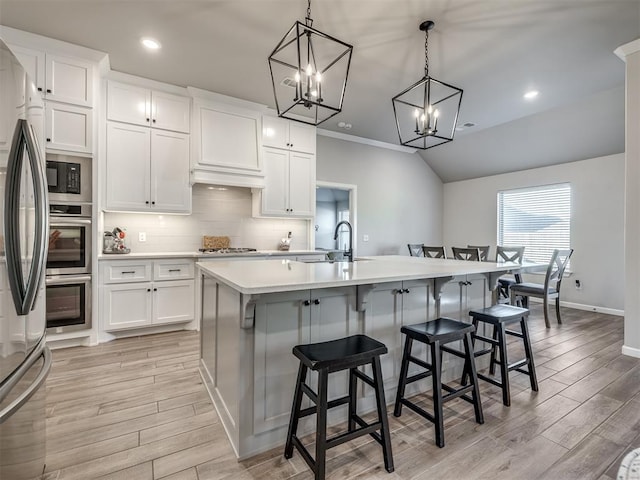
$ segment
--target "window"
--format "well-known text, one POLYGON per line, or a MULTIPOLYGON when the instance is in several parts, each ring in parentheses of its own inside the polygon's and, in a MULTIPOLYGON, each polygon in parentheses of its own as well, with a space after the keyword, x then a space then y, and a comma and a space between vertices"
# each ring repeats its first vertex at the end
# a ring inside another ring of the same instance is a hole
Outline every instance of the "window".
POLYGON ((508 246, 525 246, 525 260, 541 263, 549 263, 554 249, 570 249, 571 188, 570 184, 564 183, 523 189, 510 190, 498 192, 498 244, 508 246))

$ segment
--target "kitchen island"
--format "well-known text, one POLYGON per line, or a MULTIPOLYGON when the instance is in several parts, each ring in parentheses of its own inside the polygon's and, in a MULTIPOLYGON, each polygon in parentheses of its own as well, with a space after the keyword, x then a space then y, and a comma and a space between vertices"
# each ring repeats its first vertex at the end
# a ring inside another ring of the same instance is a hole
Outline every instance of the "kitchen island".
MULTIPOLYGON (((395 256, 358 258, 356 262, 308 263, 285 260, 197 262, 202 285, 201 332, 201 374, 237 456, 243 459, 284 443, 298 365, 297 359, 290 352, 296 344, 325 341, 359 333, 368 335, 386 344, 390 352, 381 358, 387 403, 393 402, 399 373, 402 350, 401 326, 445 316, 467 320, 468 308, 488 306, 491 302, 491 293, 500 275, 523 267, 511 262, 475 262, 395 256)), ((330 376, 329 399, 343 395, 347 392, 346 372, 330 376)), ((371 388, 359 386, 358 410, 362 412, 375 409, 371 388)), ((445 379, 458 375, 461 368, 458 359, 444 358, 445 379)), ((330 412, 329 423, 345 421, 345 406, 330 412)), ((415 391, 428 389, 428 380, 411 385, 415 391)), ((313 416, 298 428, 311 431, 313 416)), ((414 355, 426 358, 426 349, 418 350, 416 345, 414 355)), ((307 382, 314 386, 316 377, 312 374, 307 382)))

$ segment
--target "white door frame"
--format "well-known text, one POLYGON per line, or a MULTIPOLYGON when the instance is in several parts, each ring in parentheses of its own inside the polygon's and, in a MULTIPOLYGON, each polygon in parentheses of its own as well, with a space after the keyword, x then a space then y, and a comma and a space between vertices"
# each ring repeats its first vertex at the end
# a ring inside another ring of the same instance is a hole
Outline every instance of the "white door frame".
MULTIPOLYGON (((353 234, 353 243, 352 247, 353 251, 353 258, 356 258, 357 246, 357 198, 357 185, 325 181, 316 181, 316 188, 325 188, 343 190, 349 191, 349 222, 352 226, 353 234)), ((314 218, 309 224, 309 234, 311 249, 315 251, 315 215, 314 218)))

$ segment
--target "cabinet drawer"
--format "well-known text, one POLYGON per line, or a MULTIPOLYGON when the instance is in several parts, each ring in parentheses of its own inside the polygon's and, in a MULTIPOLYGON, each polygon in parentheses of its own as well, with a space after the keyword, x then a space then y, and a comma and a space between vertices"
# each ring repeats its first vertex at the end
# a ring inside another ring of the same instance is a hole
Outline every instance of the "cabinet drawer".
POLYGON ((152 264, 150 261, 143 261, 141 262, 117 262, 109 263, 104 265, 103 284, 113 283, 142 282, 151 280, 152 264))
POLYGON ((154 262, 154 280, 165 280, 188 279, 194 278, 194 262, 190 260, 175 260, 173 261, 158 261, 154 262))

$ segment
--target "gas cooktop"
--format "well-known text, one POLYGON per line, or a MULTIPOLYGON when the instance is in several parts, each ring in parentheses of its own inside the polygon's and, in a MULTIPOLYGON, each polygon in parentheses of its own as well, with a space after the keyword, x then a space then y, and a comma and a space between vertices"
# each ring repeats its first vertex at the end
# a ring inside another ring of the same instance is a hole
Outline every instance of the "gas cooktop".
POLYGON ((236 253, 255 252, 258 250, 254 248, 230 247, 225 248, 201 248, 198 250, 202 253, 213 254, 232 254, 236 253))

